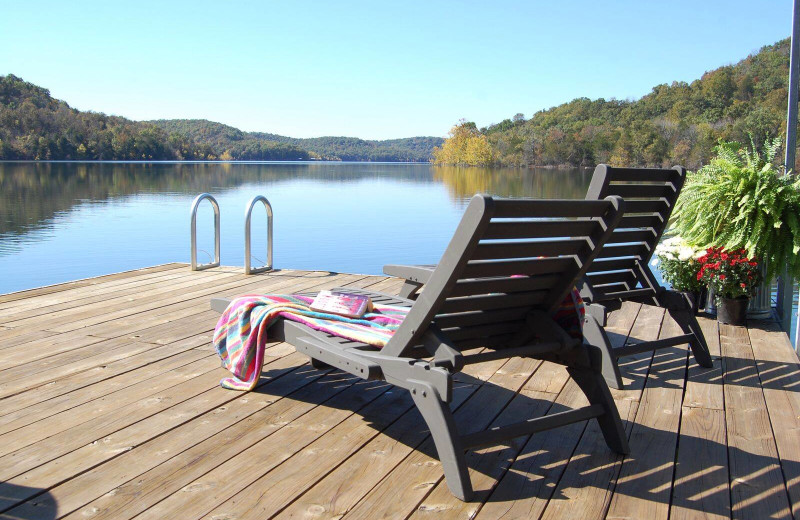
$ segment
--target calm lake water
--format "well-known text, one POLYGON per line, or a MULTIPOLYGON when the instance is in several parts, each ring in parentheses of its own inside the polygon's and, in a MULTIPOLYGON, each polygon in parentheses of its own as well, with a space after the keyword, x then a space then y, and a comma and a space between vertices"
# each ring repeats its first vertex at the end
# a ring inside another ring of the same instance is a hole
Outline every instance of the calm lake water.
MULTIPOLYGON (((584 198, 592 170, 569 170, 469 169, 434 167, 426 164, 290 163, 0 163, 0 293, 8 292, 169 262, 190 261, 189 210, 192 199, 201 192, 210 192, 221 206, 221 258, 223 265, 244 265, 244 210, 251 197, 260 194, 268 198, 274 210, 274 267, 379 274, 386 263, 436 263, 448 242, 470 197, 478 191, 506 197, 584 198)), ((213 215, 209 204, 204 202, 198 215, 199 262, 208 262, 213 251, 213 215)), ((262 207, 257 205, 253 219, 253 265, 262 265, 266 257, 266 217, 262 207)))
MULTIPOLYGON (((62 163, 0 162, 0 294, 4 293, 170 262, 190 262, 189 208, 196 194, 209 191, 221 206, 221 258, 223 265, 244 266, 244 211, 249 200, 258 193, 268 198, 274 210, 274 243, 273 262, 275 267, 371 274, 380 274, 385 263, 437 263, 472 195, 482 192, 505 197, 522 197, 583 199, 591 177, 591 170, 439 168, 424 164, 315 162, 303 163, 62 163)), ((213 212, 206 201, 198 212, 198 262, 209 262, 213 251, 213 212)), ((260 204, 253 213, 253 265, 262 265, 266 259, 266 216, 260 204)))

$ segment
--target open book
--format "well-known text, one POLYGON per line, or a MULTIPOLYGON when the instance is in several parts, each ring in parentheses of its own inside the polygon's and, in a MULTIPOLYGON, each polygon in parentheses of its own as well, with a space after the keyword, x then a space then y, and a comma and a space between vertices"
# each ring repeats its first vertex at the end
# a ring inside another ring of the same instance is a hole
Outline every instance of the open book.
POLYGON ((311 310, 319 312, 336 314, 353 318, 361 318, 366 313, 372 310, 372 302, 368 295, 357 294, 337 291, 321 290, 310 305, 311 310))

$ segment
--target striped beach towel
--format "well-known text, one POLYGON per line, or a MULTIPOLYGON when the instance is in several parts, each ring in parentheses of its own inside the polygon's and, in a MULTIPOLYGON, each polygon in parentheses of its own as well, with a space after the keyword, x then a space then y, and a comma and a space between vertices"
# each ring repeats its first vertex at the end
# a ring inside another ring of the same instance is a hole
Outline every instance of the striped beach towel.
POLYGON ((375 304, 373 312, 367 313, 360 319, 356 319, 312 311, 309 307, 313 297, 297 295, 249 295, 234 299, 219 319, 214 333, 213 342, 223 366, 234 375, 220 381, 221 387, 238 390, 251 390, 260 378, 268 329, 279 317, 302 323, 314 329, 347 339, 380 347, 385 345, 407 314, 409 308, 405 307, 375 304))
MULTIPOLYGON (((232 373, 232 377, 225 378, 220 381, 221 387, 237 390, 252 390, 258 381, 262 370, 268 328, 280 317, 302 323, 314 329, 347 339, 379 347, 384 346, 402 322, 410 308, 375 304, 373 311, 358 319, 312 311, 309 307, 313 297, 297 295, 249 295, 234 299, 219 319, 213 337, 214 346, 222 361, 222 366, 232 373)), ((584 302, 575 288, 564 300, 554 316, 554 320, 570 335, 577 338, 582 337, 582 325, 585 312, 584 302)))

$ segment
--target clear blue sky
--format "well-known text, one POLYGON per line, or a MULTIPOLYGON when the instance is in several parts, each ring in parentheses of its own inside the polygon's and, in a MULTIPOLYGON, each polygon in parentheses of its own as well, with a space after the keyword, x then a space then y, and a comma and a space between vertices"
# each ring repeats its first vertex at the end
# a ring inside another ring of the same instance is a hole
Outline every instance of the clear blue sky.
POLYGON ((706 71, 735 61, 790 34, 792 0, 572 1, 347 1, 84 1, 0 0, 0 74, 12 73, 44 87, 76 108, 125 116, 137 120, 160 118, 205 118, 241 128, 300 137, 343 135, 380 139, 418 135, 443 135, 462 117, 483 126, 523 112, 529 118, 534 112, 578 97, 637 98, 649 92, 654 85, 675 80, 694 81, 706 71))

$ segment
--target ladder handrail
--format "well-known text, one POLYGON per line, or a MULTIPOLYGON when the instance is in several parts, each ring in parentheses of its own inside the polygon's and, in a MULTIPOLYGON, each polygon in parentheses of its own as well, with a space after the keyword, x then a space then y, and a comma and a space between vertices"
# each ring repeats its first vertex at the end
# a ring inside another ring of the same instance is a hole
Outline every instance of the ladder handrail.
POLYGON ((257 195, 250 200, 245 211, 245 226, 244 230, 245 236, 245 263, 244 270, 245 274, 253 274, 272 270, 273 262, 273 257, 272 253, 273 245, 273 212, 272 207, 267 198, 262 195, 257 195), (268 219, 267 224, 267 261, 265 265, 258 267, 252 267, 251 262, 251 223, 252 211, 257 202, 262 202, 266 210, 268 219))
POLYGON ((190 213, 191 217, 191 270, 197 271, 220 266, 220 210, 219 205, 215 198, 208 193, 202 193, 193 200, 190 213), (207 198, 212 206, 214 213, 215 245, 214 261, 206 264, 197 264, 197 231, 196 227, 198 205, 207 198))

